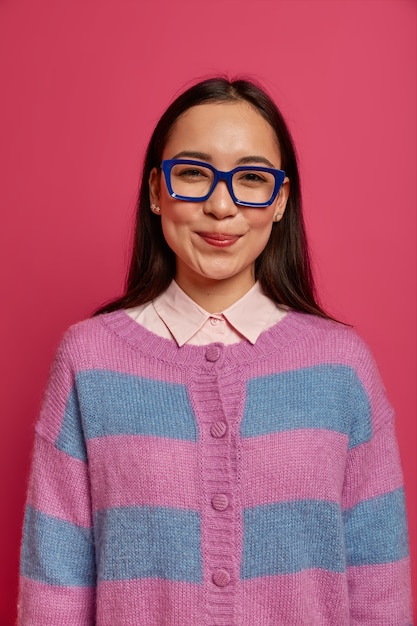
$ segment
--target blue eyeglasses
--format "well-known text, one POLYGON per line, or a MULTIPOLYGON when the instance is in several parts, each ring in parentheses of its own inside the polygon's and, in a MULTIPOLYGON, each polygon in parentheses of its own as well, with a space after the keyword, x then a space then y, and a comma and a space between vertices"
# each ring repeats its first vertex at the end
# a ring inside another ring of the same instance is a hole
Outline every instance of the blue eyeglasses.
POLYGON ((219 181, 225 181, 231 196, 236 205, 258 208, 268 207, 274 202, 286 175, 284 171, 277 169, 259 166, 239 166, 227 172, 220 171, 208 163, 186 159, 171 159, 162 161, 161 166, 165 179, 168 191, 171 197, 180 200, 192 202, 202 202, 207 200, 213 192, 219 181))

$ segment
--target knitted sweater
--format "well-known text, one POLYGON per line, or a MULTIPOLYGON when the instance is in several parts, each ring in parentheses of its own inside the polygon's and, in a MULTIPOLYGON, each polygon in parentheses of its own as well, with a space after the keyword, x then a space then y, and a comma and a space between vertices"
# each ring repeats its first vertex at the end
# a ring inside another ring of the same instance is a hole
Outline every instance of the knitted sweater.
POLYGON ((19 624, 27 626, 385 626, 411 625, 407 531, 401 472, 391 410, 373 362, 366 347, 351 329, 313 316, 293 312, 260 336, 254 346, 245 341, 232 345, 182 346, 147 331, 121 310, 82 322, 69 330, 59 348, 37 427, 22 546, 19 624))

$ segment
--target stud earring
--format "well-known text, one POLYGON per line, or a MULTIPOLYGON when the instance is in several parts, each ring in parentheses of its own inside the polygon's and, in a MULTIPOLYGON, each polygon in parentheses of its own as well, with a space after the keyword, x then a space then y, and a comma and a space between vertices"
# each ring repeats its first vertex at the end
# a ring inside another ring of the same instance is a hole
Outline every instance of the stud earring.
POLYGON ((277 222, 279 217, 281 217, 281 213, 280 212, 276 212, 274 215, 273 221, 276 222, 277 222))
POLYGON ((156 214, 160 214, 160 207, 152 203, 150 207, 152 211, 156 214))

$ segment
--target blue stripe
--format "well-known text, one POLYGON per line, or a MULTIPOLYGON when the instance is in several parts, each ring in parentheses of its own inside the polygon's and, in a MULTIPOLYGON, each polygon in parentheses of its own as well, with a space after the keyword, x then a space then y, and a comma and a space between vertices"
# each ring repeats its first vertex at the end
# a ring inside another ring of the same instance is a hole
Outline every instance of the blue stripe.
POLYGON ((390 493, 367 500, 344 512, 344 517, 346 532, 346 546, 348 565, 370 565, 394 562, 406 557, 409 555, 408 542, 407 521, 404 492, 401 488, 390 493))
POLYGON ((321 568, 336 572, 343 572, 345 568, 343 533, 340 508, 334 503, 315 500, 306 500, 257 506, 243 511, 243 556, 241 574, 243 579, 272 575, 295 573, 310 568, 321 568))
POLYGON ((62 451, 72 456, 85 462, 87 461, 87 453, 80 413, 77 395, 74 387, 70 393, 67 400, 64 416, 59 434, 56 441, 56 447, 62 451))
POLYGON ((321 365, 267 376, 250 380, 247 385, 247 399, 241 427, 241 437, 252 437, 294 429, 311 428, 332 430, 349 436, 349 446, 353 447, 371 439, 371 413, 368 397, 354 371, 349 367, 338 365, 321 365))
POLYGON ((77 377, 77 388, 87 439, 107 435, 123 434, 161 436, 175 439, 196 441, 197 437, 196 424, 185 386, 177 384, 163 382, 115 372, 99 370, 92 370, 79 373, 77 377))
POLYGON ((76 380, 76 388, 70 393, 61 429, 56 444, 59 448, 77 458, 86 460, 85 439, 109 435, 142 435, 166 437, 178 440, 197 441, 197 426, 185 386, 142 378, 136 376, 103 370, 89 370, 78 374, 76 380))
POLYGON ((108 509, 97 513, 95 518, 96 542, 101 548, 97 556, 98 568, 98 579, 103 580, 119 580, 151 577, 169 580, 197 583, 202 582, 201 533, 199 514, 194 511, 160 507, 142 506, 144 507, 124 507, 108 509))
POLYGON ((28 505, 25 514, 21 560, 21 571, 22 575, 40 582, 53 585, 78 586, 91 586, 95 584, 95 562, 93 538, 91 529, 77 526, 65 521, 54 518, 39 511, 28 505))

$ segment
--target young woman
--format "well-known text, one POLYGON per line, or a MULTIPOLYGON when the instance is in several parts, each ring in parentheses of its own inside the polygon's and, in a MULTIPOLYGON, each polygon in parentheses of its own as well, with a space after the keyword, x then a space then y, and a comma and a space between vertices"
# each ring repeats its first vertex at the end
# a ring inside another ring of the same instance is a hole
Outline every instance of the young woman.
POLYGON ((152 135, 143 170, 133 254, 125 295, 102 310, 100 314, 71 328, 60 346, 37 427, 22 549, 19 620, 21 625, 157 626, 410 625, 407 530, 402 481, 391 410, 369 351, 351 329, 328 318, 315 300, 302 215, 299 179, 293 145, 282 116, 264 91, 249 81, 215 78, 195 85, 176 99, 163 115, 152 135))

